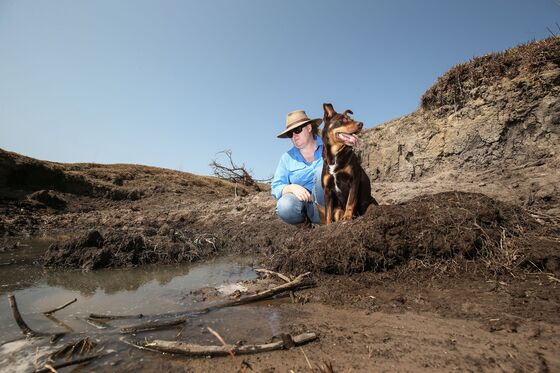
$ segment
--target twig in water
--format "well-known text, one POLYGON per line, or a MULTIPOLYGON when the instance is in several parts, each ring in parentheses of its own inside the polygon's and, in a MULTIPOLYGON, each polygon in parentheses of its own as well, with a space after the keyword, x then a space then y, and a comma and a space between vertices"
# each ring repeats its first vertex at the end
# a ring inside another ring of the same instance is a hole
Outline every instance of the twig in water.
POLYGON ((88 362, 104 355, 94 355, 87 357, 81 358, 74 360, 53 365, 50 365, 50 367, 43 368, 35 371, 34 373, 47 373, 52 372, 52 369, 55 369, 55 371, 61 368, 73 365, 81 364, 87 362, 88 362))
POLYGON ((144 316, 143 314, 133 315, 115 315, 101 314, 97 314, 91 313, 89 316, 90 319, 112 320, 123 319, 128 319, 143 318, 144 316))
POLYGON ((180 325, 186 322, 187 318, 183 316, 182 318, 170 320, 158 321, 149 322, 137 325, 132 326, 124 327, 120 329, 120 333, 124 334, 155 330, 163 329, 175 326, 180 325))
POLYGON ((50 357, 51 360, 55 360, 61 358, 70 359, 74 354, 82 355, 91 351, 97 344, 87 336, 73 343, 68 344, 59 349, 51 354, 50 357))
POLYGON ((74 299, 66 303, 65 304, 51 310, 42 313, 45 315, 50 315, 58 311, 63 309, 77 301, 77 298, 74 298, 74 299))
POLYGON ((108 326, 105 320, 107 319, 101 319, 89 318, 89 317, 85 319, 86 322, 91 325, 98 329, 107 329, 108 327, 108 326))
POLYGON ((18 326, 21 330, 24 335, 32 337, 45 336, 50 334, 48 334, 34 331, 26 324, 21 315, 18 309, 17 303, 15 297, 12 293, 8 293, 8 297, 11 309, 15 320, 18 326))
POLYGON ((266 290, 256 294, 253 294, 241 297, 239 299, 223 302, 208 308, 215 309, 222 308, 240 305, 256 301, 265 299, 284 292, 293 290, 301 287, 306 285, 305 279, 311 272, 307 272, 298 276, 293 280, 291 282, 280 285, 271 289, 266 290))

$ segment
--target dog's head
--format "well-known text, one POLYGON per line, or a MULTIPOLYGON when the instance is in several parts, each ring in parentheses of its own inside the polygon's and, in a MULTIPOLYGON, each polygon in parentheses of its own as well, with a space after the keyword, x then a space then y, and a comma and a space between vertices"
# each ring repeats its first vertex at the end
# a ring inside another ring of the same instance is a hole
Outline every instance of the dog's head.
POLYGON ((335 151, 344 146, 351 146, 353 147, 358 145, 358 140, 355 136, 355 134, 359 133, 363 127, 363 123, 356 121, 348 115, 354 113, 350 110, 347 110, 342 113, 337 113, 330 102, 323 104, 324 112, 324 127, 322 131, 322 137, 325 144, 335 147, 335 151))

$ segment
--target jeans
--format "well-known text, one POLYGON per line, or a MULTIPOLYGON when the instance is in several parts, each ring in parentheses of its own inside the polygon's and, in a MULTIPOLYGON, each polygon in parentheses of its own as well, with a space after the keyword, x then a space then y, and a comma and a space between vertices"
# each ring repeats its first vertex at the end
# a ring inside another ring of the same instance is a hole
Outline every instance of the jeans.
POLYGON ((320 167, 315 174, 313 188, 311 192, 312 198, 312 202, 307 202, 301 201, 292 193, 285 194, 277 201, 276 210, 277 215, 286 223, 291 224, 297 224, 305 222, 307 217, 313 224, 320 224, 320 216, 316 204, 324 206, 324 194, 321 179, 322 170, 320 167))

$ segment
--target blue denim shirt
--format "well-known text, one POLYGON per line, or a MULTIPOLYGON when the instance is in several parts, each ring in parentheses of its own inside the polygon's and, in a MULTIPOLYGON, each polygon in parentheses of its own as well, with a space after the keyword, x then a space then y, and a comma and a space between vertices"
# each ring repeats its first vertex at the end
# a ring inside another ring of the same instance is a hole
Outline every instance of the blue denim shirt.
POLYGON ((323 167, 322 150, 323 152, 323 143, 320 137, 317 135, 315 139, 317 146, 314 153, 314 160, 310 163, 306 162, 299 149, 293 147, 281 156, 281 157, 271 184, 271 191, 273 196, 278 200, 282 195, 282 191, 285 186, 289 184, 297 184, 302 186, 311 192, 313 185, 315 170, 323 167))

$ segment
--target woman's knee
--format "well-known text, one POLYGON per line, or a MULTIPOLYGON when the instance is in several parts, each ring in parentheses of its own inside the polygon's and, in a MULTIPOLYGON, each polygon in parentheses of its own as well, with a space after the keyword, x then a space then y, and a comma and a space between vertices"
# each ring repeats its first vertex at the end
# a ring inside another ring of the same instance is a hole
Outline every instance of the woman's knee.
POLYGON ((297 224, 302 223, 305 219, 305 215, 303 211, 303 204, 295 195, 291 193, 287 193, 280 198, 277 202, 276 209, 277 215, 285 222, 289 224, 297 224))

